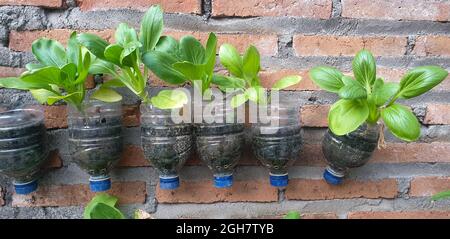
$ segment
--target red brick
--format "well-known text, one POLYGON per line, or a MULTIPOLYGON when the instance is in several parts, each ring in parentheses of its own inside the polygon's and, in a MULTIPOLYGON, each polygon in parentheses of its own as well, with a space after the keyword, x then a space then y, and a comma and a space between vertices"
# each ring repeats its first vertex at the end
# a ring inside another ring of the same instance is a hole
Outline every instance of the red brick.
POLYGON ((249 0, 245 1, 233 0, 213 0, 212 15, 217 17, 224 16, 237 16, 241 17, 262 16, 289 16, 324 19, 329 19, 331 16, 332 0, 306 0, 284 1, 262 0, 249 0))
POLYGON ((328 105, 303 105, 301 108, 301 125, 305 127, 327 127, 328 125, 328 119, 327 119, 330 106, 328 105))
POLYGON ((291 179, 285 193, 287 200, 319 200, 340 199, 363 198, 394 198, 398 195, 397 182, 395 179, 384 179, 376 181, 363 181, 347 180, 342 185, 336 186, 329 185, 323 180, 301 179, 291 179))
POLYGON ((397 20, 419 20, 442 21, 450 21, 450 2, 446 1, 434 0, 429 1, 417 0, 400 1, 382 0, 377 1, 367 0, 342 0, 342 17, 349 18, 374 19, 397 20))
POLYGON ((47 128, 48 129, 67 128, 67 107, 64 105, 58 105, 56 106, 44 106, 45 120, 45 124, 47 128))
MULTIPOLYGON (((300 219, 338 219, 338 216, 334 213, 302 213, 300 219)), ((266 215, 257 217, 257 219, 283 219, 283 217, 287 214, 279 214, 277 215, 266 215)))
POLYGON ((123 0, 119 1, 115 0, 77 0, 79 6, 82 11, 102 10, 117 9, 131 9, 146 10, 150 7, 155 4, 161 5, 165 12, 176 13, 192 13, 201 14, 201 2, 198 0, 179 0, 175 1, 171 0, 123 0))
POLYGON ((122 107, 123 113, 123 125, 127 127, 135 127, 140 125, 140 106, 138 105, 126 105, 122 107))
POLYGON ((59 8, 63 7, 63 0, 0 0, 0 6, 5 5, 18 5, 37 6, 51 8, 59 8))
POLYGON ((350 219, 450 219, 450 211, 362 211, 360 212, 350 212, 347 218, 350 219))
POLYGON ((434 195, 437 193, 450 190, 450 178, 448 177, 418 177, 412 179, 411 182, 410 186, 409 195, 413 197, 429 197, 434 195))
POLYGON ((174 190, 160 190, 158 184, 156 191, 156 198, 159 203, 205 203, 228 202, 274 202, 278 200, 278 190, 275 188, 270 186, 267 181, 235 181, 231 189, 218 189, 213 186, 213 182, 209 180, 205 180, 203 181, 181 181, 180 189, 174 190))
POLYGON ((9 77, 17 77, 21 75, 25 70, 26 69, 20 68, 16 68, 6 67, 0 66, 0 78, 9 77))
POLYGON ((149 162, 145 159, 141 146, 135 145, 126 145, 123 151, 121 160, 119 161, 117 166, 122 167, 147 167, 151 166, 149 162))
POLYGON ((281 69, 278 70, 261 71, 260 76, 262 86, 269 89, 272 88, 273 84, 284 77, 292 75, 298 75, 302 77, 302 81, 300 83, 285 89, 286 90, 310 91, 316 90, 320 90, 320 88, 314 84, 312 80, 308 77, 308 71, 304 70, 286 69, 281 69))
POLYGON ((48 157, 48 161, 45 167, 48 169, 50 169, 61 168, 63 165, 63 163, 58 151, 59 150, 51 150, 48 157))
POLYGON ((5 194, 3 189, 0 185, 0 206, 4 206, 5 204, 5 198, 4 200, 5 195, 3 194, 5 194))
POLYGON ((428 104, 427 107, 426 114, 424 119, 424 123, 427 124, 442 124, 446 125, 450 124, 450 114, 449 114, 445 112, 450 112, 450 104, 428 104))
POLYGON ((370 50, 376 56, 400 56, 405 55, 407 43, 407 38, 403 36, 344 36, 322 35, 309 36, 305 35, 295 35, 293 46, 295 51, 298 56, 353 56, 360 50, 364 48, 370 50))
POLYGON ((450 37, 448 36, 418 36, 416 40, 415 46, 413 50, 413 54, 420 56, 442 56, 446 57, 450 56, 450 37))
POLYGON ((96 87, 95 80, 94 82, 94 77, 93 75, 89 75, 86 79, 85 84, 84 84, 86 89, 92 89, 96 87))
MULTIPOLYGON (((68 206, 86 205, 96 193, 91 192, 88 185, 76 184, 74 185, 40 186, 37 192, 33 193, 30 195, 22 195, 14 194, 12 204, 15 207, 29 207, 68 206)), ((106 192, 119 198, 119 204, 126 204, 145 203, 146 197, 146 182, 137 181, 133 182, 113 182, 111 191, 106 192)))

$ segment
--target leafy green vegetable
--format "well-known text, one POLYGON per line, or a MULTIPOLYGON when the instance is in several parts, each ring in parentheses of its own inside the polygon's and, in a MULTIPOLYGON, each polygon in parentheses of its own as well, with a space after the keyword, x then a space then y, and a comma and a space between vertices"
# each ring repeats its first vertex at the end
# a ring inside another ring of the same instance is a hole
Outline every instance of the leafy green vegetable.
POLYGON ((282 218, 285 219, 301 219, 301 216, 299 212, 295 211, 290 211, 282 218))
POLYGON ((417 67, 409 71, 402 79, 399 84, 395 83, 385 83, 382 78, 377 78, 375 59, 368 50, 362 50, 356 54, 352 62, 352 67, 355 80, 350 77, 344 75, 338 70, 334 68, 323 66, 314 68, 310 70, 309 74, 314 83, 324 90, 339 94, 341 99, 332 106, 328 115, 329 127, 332 132, 338 135, 344 135, 353 131, 365 122, 372 124, 376 124, 381 118, 392 134, 401 139, 407 141, 413 141, 418 139, 420 135, 420 124, 412 112, 406 107, 394 102, 399 98, 409 99, 420 95, 430 90, 444 80, 448 74, 445 70, 437 66, 425 66, 417 67))
POLYGON ((450 190, 448 191, 444 191, 436 194, 432 196, 432 200, 436 201, 439 200, 445 199, 450 197, 450 190))
POLYGON ((188 102, 188 98, 186 94, 183 91, 179 90, 163 90, 159 92, 157 96, 156 96, 151 99, 151 103, 155 106, 161 109, 168 109, 181 108, 182 106, 188 102))
POLYGON ((84 213, 84 219, 123 219, 126 217, 115 207, 117 206, 118 198, 112 196, 105 193, 99 193, 89 202, 85 208, 84 213))

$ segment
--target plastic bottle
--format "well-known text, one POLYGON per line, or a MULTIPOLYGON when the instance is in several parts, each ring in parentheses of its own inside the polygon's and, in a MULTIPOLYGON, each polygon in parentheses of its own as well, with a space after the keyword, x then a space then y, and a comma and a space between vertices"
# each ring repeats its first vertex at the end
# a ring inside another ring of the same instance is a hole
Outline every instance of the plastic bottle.
POLYGON ((151 105, 141 105, 141 135, 142 145, 146 159, 159 171, 160 185, 160 189, 172 190, 179 187, 179 171, 190 156, 193 147, 192 124, 188 123, 176 123, 171 116, 173 110, 163 110, 151 105))
POLYGON ((122 106, 120 102, 112 103, 106 103, 94 100, 83 105, 83 112, 69 106, 68 118, 69 132, 69 148, 70 154, 76 163, 89 174, 90 189, 95 192, 106 191, 111 188, 111 180, 108 172, 121 157, 123 147, 122 126, 122 106))
POLYGON ((323 177, 329 184, 336 185, 341 184, 349 169, 362 166, 367 163, 378 144, 378 140, 380 135, 380 131, 379 125, 373 125, 363 124, 356 130, 346 135, 340 136, 335 135, 329 129, 325 135, 322 144, 322 149, 325 157, 328 162, 328 165, 324 172, 323 177))
POLYGON ((294 163, 299 157, 299 153, 301 149, 302 143, 299 107, 291 103, 283 103, 273 108, 270 106, 260 106, 258 110, 259 114, 257 123, 252 124, 252 146, 254 154, 259 161, 269 170, 270 174, 269 178, 271 186, 282 188, 288 186, 288 167, 294 163), (262 111, 266 111, 267 114, 261 114, 262 111), (268 117, 260 116, 265 115, 268 117))
POLYGON ((214 178, 214 184, 216 188, 227 188, 232 186, 233 182, 233 176, 234 170, 241 156, 245 141, 244 134, 244 124, 238 122, 235 111, 223 101, 217 102, 204 101, 203 104, 203 110, 207 107, 211 110, 214 118, 214 122, 206 122, 195 124, 195 135, 196 139, 197 153, 202 161, 212 170, 214 178))
POLYGON ((17 194, 29 194, 37 190, 38 184, 37 180, 41 176, 43 168, 48 158, 48 142, 46 134, 46 129, 44 123, 44 115, 42 110, 27 108, 29 109, 19 109, 8 111, 0 112, 0 173, 4 174, 14 179, 14 186, 17 194))

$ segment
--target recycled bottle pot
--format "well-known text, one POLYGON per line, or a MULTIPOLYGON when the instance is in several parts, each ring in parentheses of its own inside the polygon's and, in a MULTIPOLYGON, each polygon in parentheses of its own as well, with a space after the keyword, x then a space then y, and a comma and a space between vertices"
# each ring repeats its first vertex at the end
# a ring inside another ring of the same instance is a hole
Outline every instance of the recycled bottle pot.
POLYGON ((121 156, 123 147, 122 126, 122 107, 120 102, 112 103, 106 103, 99 101, 92 100, 84 104, 81 111, 69 106, 68 116, 69 136, 69 148, 70 154, 75 162, 90 175, 89 181, 91 191, 97 192, 110 190, 111 186, 111 180, 109 174, 111 169, 121 156))
POLYGON ((299 107, 291 103, 283 103, 271 109, 271 105, 258 107, 258 122, 252 124, 252 146, 253 152, 256 157, 265 167, 269 169, 269 179, 272 186, 282 188, 288 186, 288 168, 298 159, 302 144, 299 107), (265 114, 261 114, 262 111, 268 112, 265 114))
POLYGON ((362 166, 367 163, 377 146, 380 135, 380 129, 379 125, 374 125, 364 124, 352 132, 342 136, 337 136, 329 130, 325 133, 322 144, 322 149, 325 157, 328 163, 328 165, 323 175, 324 179, 330 184, 335 185, 341 184, 349 169, 362 166))
POLYGON ((41 110, 33 109, 18 109, 0 113, 0 173, 4 174, 14 179, 14 186, 17 194, 28 194, 37 190, 38 184, 37 180, 41 176, 43 168, 48 158, 48 142, 46 134, 46 129, 44 123, 44 114, 41 110))
POLYGON ((203 123, 196 123, 194 127, 196 142, 197 153, 201 160, 212 170, 214 178, 214 184, 216 188, 227 188, 232 186, 233 182, 233 176, 234 170, 238 162, 241 157, 245 141, 244 132, 244 123, 239 122, 235 111, 223 101, 217 102, 204 101, 202 106, 204 112, 212 112, 211 120, 204 120, 203 123), (210 109, 205 111, 205 108, 210 109))
MULTIPOLYGON (((179 172, 187 160, 190 156, 193 146, 192 123, 180 123, 171 116, 172 110, 163 110, 151 105, 141 105, 141 137, 142 145, 145 157, 159 172, 160 186, 161 189, 172 190, 179 187, 179 172)), ((174 110, 180 110, 182 108, 174 110)))

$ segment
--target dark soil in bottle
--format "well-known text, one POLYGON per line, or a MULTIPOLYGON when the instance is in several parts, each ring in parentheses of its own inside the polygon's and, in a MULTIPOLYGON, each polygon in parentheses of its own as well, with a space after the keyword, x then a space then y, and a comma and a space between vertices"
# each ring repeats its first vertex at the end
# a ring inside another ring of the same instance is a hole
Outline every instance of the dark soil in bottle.
POLYGON ((379 137, 379 126, 370 126, 364 124, 354 131, 346 135, 340 136, 335 135, 329 129, 324 137, 322 144, 323 154, 332 168, 345 172, 349 168, 359 167, 367 163, 377 146, 379 137))
MULTIPOLYGON (((298 159, 302 144, 302 140, 300 132, 300 126, 291 126, 287 127, 280 127, 276 132, 268 134, 255 133, 252 139, 252 145, 253 151, 258 160, 274 174, 283 174, 287 173, 287 168, 298 159)), ((264 131, 261 126, 258 130, 259 132, 264 131)), ((270 130, 275 129, 270 126, 270 130)))
POLYGON ((242 151, 245 143, 244 130, 244 124, 197 124, 195 127, 195 131, 197 152, 202 161, 216 174, 232 174, 234 169, 242 155, 242 151))

